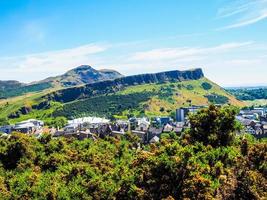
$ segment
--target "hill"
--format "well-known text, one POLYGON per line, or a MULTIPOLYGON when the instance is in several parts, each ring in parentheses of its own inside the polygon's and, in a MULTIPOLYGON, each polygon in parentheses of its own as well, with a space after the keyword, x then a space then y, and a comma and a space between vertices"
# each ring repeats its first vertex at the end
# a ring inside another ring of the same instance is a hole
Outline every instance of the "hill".
POLYGON ((21 83, 17 81, 0 81, 0 98, 3 99, 19 96, 30 93, 36 92, 40 92, 48 89, 59 88, 63 88, 81 85, 101 81, 110 80, 121 77, 123 76, 119 72, 112 70, 96 70, 88 65, 83 65, 69 71, 62 75, 48 78, 43 80, 34 82, 29 84, 21 83))
POLYGON ((14 122, 29 118, 36 118, 50 121, 54 118, 63 116, 69 118, 78 117, 86 115, 91 115, 120 118, 126 118, 130 116, 157 116, 174 115, 175 108, 192 105, 207 105, 211 103, 216 104, 229 104, 239 106, 245 106, 242 102, 237 100, 222 88, 214 83, 205 78, 201 69, 195 69, 184 71, 171 71, 152 74, 145 74, 123 77, 111 80, 93 83, 81 86, 58 90, 53 92, 49 92, 44 95, 40 94, 32 98, 16 101, 17 106, 12 107, 12 103, 7 106, 7 102, 0 108, 2 112, 2 117, 8 117, 10 122, 14 122), (18 102, 24 102, 19 105, 18 102))
POLYGON ((76 85, 88 84, 101 81, 110 80, 121 77, 123 76, 118 72, 114 70, 104 70, 106 69, 101 70, 97 70, 88 65, 82 65, 69 71, 62 75, 48 78, 40 82, 49 82, 54 84, 55 85, 59 85, 63 87, 78 86, 76 85))

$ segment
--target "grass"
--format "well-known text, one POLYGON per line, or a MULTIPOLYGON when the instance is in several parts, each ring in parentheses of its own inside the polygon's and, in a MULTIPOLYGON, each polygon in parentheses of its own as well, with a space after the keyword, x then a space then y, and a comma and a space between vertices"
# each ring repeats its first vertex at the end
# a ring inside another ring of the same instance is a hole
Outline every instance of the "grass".
MULTIPOLYGON (((70 116, 74 114, 78 116, 82 114, 99 112, 103 115, 112 115, 116 118, 121 118, 125 119, 126 117, 131 115, 140 116, 145 115, 150 117, 155 116, 162 116, 171 115, 177 108, 191 105, 207 105, 210 103, 206 95, 215 94, 224 96, 228 98, 230 104, 241 107, 245 106, 248 104, 237 100, 231 95, 219 86, 205 78, 201 78, 203 79, 179 82, 158 84, 146 84, 126 87, 126 88, 111 95, 104 96, 102 97, 98 96, 81 100, 77 100, 63 105, 64 109, 67 108, 68 115, 70 116), (212 87, 209 89, 203 87, 203 83, 209 83, 212 87), (113 95, 121 97, 121 101, 115 100, 114 102, 113 95), (134 105, 129 109, 123 104, 134 105), (142 97, 142 95, 147 96, 148 93, 153 94, 147 98, 142 97), (102 102, 103 98, 111 102, 102 102), (133 99, 127 98, 131 96, 140 100, 133 99), (127 103, 124 102, 125 97, 127 103), (90 106, 95 104, 95 107, 90 106), (101 105, 97 105, 101 102, 101 105), (83 113, 83 110, 87 113, 83 113)), ((48 93, 57 90, 55 89, 36 93, 32 93, 18 97, 0 101, 0 117, 6 117, 11 113, 26 105, 30 106, 42 101, 42 96, 48 93)), ((32 110, 29 114, 20 116, 19 118, 10 120, 11 123, 31 118, 43 119, 51 117, 59 105, 57 105, 45 110, 32 110)), ((62 116, 65 112, 60 112, 62 116)))
POLYGON ((259 99, 255 100, 249 101, 244 101, 246 102, 248 106, 266 106, 267 104, 267 99, 259 99))
MULTIPOLYGON (((159 111, 161 107, 165 107, 165 110, 172 110, 178 107, 189 106, 191 100, 191 104, 196 105, 205 105, 209 104, 209 102, 205 95, 214 94, 225 96, 229 99, 229 103, 236 106, 241 107, 246 105, 246 103, 236 100, 234 97, 224 90, 221 87, 205 78, 202 79, 190 81, 178 82, 174 83, 158 84, 147 84, 139 86, 132 86, 127 88, 119 93, 123 94, 127 94, 136 92, 153 91, 160 92, 162 87, 170 87, 173 89, 173 93, 171 97, 171 101, 165 100, 160 98, 156 96, 148 102, 149 110, 148 108, 147 114, 155 113, 160 115, 159 111), (206 91, 202 86, 203 83, 210 83, 212 86, 212 88, 206 91)), ((166 111, 161 114, 168 114, 166 111)))

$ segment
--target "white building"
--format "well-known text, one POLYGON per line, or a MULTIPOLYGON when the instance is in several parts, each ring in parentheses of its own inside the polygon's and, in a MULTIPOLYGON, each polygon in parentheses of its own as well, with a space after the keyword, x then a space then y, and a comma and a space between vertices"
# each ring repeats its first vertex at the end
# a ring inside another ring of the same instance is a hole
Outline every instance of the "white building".
POLYGON ((30 120, 23 121, 15 124, 15 125, 12 129, 12 131, 15 131, 23 133, 29 133, 27 134, 34 133, 38 133, 42 132, 42 127, 44 126, 44 122, 43 122, 39 120, 33 119, 28 119, 30 120))

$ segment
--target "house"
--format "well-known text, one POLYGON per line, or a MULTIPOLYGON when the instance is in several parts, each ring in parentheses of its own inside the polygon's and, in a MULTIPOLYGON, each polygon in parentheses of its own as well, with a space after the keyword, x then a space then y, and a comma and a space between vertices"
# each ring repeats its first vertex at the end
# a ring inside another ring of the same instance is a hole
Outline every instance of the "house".
POLYGON ((164 133, 168 133, 172 132, 174 128, 172 128, 174 127, 169 124, 166 124, 164 127, 163 131, 164 133))
POLYGON ((155 143, 159 142, 160 138, 158 136, 154 136, 149 142, 150 143, 155 143))
POLYGON ((18 123, 17 122, 13 128, 12 126, 12 131, 16 131, 18 132, 30 134, 37 133, 41 133, 42 131, 42 127, 44 126, 44 122, 40 121, 41 120, 30 119, 25 121, 23 121, 18 123))
POLYGON ((244 118, 241 116, 237 116, 236 118, 242 125, 246 127, 249 126, 254 127, 257 123, 253 120, 248 119, 244 118))
POLYGON ((148 136, 148 141, 149 141, 155 136, 160 137, 160 136, 163 132, 163 127, 155 127, 151 126, 152 127, 149 127, 148 134, 147 138, 148 136))
POLYGON ((262 135, 263 134, 263 130, 261 126, 259 127, 255 127, 255 134, 258 135, 262 135))
POLYGON ((253 128, 249 126, 249 127, 246 128, 246 132, 250 134, 255 135, 256 133, 255 129, 253 129, 253 128))
POLYGON ((24 133, 30 134, 35 132, 36 127, 33 123, 29 122, 22 122, 15 124, 15 125, 12 130, 13 131, 24 133))
POLYGON ((64 127, 64 131, 67 132, 72 132, 73 133, 78 131, 80 127, 81 126, 77 123, 71 123, 73 124, 68 124, 68 125, 64 127))
POLYGON ((124 130, 125 132, 128 131, 129 127, 129 122, 124 120, 118 120, 117 119, 116 124, 120 129, 120 130, 124 130))
POLYGON ((140 118, 142 119, 138 119, 137 122, 137 126, 135 130, 140 131, 144 131, 144 132, 148 131, 150 124, 149 120, 146 118, 140 118))
POLYGON ((44 122, 40 120, 33 119, 29 119, 23 122, 27 122, 32 123, 37 127, 43 127, 44 126, 44 122))
POLYGON ((129 119, 130 129, 131 130, 135 130, 136 129, 138 125, 138 121, 137 118, 133 117, 129 119))

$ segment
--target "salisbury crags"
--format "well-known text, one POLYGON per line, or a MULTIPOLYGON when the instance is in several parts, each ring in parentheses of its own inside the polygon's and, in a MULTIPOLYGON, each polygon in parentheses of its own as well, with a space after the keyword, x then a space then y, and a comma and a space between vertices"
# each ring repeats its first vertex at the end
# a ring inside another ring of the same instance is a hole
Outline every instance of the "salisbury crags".
POLYGON ((94 95, 98 95, 112 93, 116 92, 126 87, 130 86, 146 84, 170 82, 180 82, 184 81, 197 80, 203 78, 204 76, 203 72, 201 68, 195 69, 182 71, 176 70, 157 73, 151 74, 143 74, 123 77, 112 80, 103 81, 85 85, 83 86, 70 88, 56 91, 43 97, 49 99, 47 100, 52 100, 62 102, 69 102, 78 99, 86 98, 91 97, 94 95))

